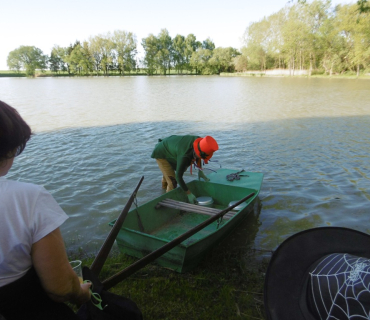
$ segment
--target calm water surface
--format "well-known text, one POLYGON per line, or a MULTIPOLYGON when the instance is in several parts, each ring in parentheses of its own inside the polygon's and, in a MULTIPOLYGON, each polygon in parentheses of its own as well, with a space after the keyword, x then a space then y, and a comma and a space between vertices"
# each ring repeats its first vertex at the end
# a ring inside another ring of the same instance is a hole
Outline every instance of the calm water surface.
MULTIPOLYGON (((370 125, 370 82, 366 80, 280 78, 188 77, 63 78, 59 79, 48 78, 28 79, 0 78, 0 98, 16 108, 31 126, 35 133, 23 154, 16 159, 8 178, 42 184, 50 191, 70 217, 61 228, 69 250, 82 249, 88 252, 96 252, 111 229, 107 224, 118 216, 142 175, 146 177, 138 194, 138 204, 143 203, 161 194, 161 174, 150 154, 158 139, 174 134, 213 135, 219 143, 220 149, 213 157, 218 163, 209 164, 209 168, 216 169, 221 165, 225 168, 263 172, 265 176, 260 198, 262 206, 254 223, 244 225, 238 231, 237 243, 261 250, 273 250, 287 237, 304 229, 321 226, 344 226, 370 233, 370 155, 369 129, 370 125)), ((187 171, 185 180, 196 178, 187 171)))

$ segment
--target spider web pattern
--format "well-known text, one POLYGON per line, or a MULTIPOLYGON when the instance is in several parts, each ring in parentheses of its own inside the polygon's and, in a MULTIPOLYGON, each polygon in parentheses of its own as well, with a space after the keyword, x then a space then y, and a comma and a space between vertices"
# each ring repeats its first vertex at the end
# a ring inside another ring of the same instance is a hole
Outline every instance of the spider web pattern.
POLYGON ((370 259, 353 256, 349 254, 335 253, 324 257, 310 274, 310 288, 313 299, 313 305, 311 309, 315 310, 320 319, 335 320, 349 319, 353 320, 370 319, 370 259))

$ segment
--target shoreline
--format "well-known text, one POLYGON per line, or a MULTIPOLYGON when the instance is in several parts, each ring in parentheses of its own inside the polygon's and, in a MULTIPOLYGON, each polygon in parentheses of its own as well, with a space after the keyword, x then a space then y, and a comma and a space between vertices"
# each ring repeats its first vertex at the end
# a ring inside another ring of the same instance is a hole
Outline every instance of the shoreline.
POLYGON ((248 72, 244 73, 221 73, 220 76, 227 77, 261 77, 284 78, 315 78, 338 79, 366 79, 366 80, 370 79, 370 74, 362 74, 359 76, 351 74, 337 74, 333 75, 315 74, 310 76, 306 74, 295 75, 283 74, 267 74, 263 72, 248 72))
MULTIPOLYGON (((269 73, 258 71, 250 71, 246 72, 224 73, 218 74, 218 76, 225 77, 261 77, 284 78, 314 78, 337 79, 361 79, 370 80, 370 73, 362 74, 358 76, 355 74, 335 74, 331 75, 319 74, 314 74, 310 76, 306 74, 299 74, 291 75, 287 73, 269 73)), ((135 77, 139 76, 140 77, 145 76, 149 77, 170 76, 207 76, 207 75, 196 74, 190 73, 183 73, 159 74, 149 75, 145 73, 138 73, 116 74, 89 74, 83 75, 67 74, 57 74, 46 72, 48 73, 39 73, 33 78, 56 77, 54 78, 65 77, 69 77, 73 78, 78 77, 135 77)), ((10 71, 0 71, 0 78, 27 78, 26 73, 18 73, 10 71)), ((213 75, 208 75, 211 76, 217 76, 217 74, 213 75)))

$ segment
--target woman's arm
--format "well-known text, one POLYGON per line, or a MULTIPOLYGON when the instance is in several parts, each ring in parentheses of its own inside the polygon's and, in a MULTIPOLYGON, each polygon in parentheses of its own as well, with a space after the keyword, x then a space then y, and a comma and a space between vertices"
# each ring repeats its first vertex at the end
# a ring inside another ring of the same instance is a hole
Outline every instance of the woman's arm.
POLYGON ((60 302, 69 301, 78 305, 88 301, 90 298, 90 284, 80 284, 77 274, 72 269, 68 260, 62 236, 59 227, 32 245, 31 253, 33 265, 41 281, 42 285, 49 297, 55 301, 60 302))

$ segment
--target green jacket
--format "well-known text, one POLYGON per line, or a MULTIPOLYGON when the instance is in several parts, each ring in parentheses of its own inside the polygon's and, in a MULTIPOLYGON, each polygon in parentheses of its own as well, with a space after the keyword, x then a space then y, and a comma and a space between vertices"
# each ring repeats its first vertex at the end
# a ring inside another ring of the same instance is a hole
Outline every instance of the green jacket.
POLYGON ((191 164, 191 162, 194 158, 193 149, 193 142, 200 136, 195 136, 191 135, 179 136, 173 135, 163 139, 159 139, 159 143, 155 147, 152 153, 151 157, 157 159, 166 159, 174 170, 176 174, 176 180, 184 191, 189 191, 183 179, 183 174, 191 164))

